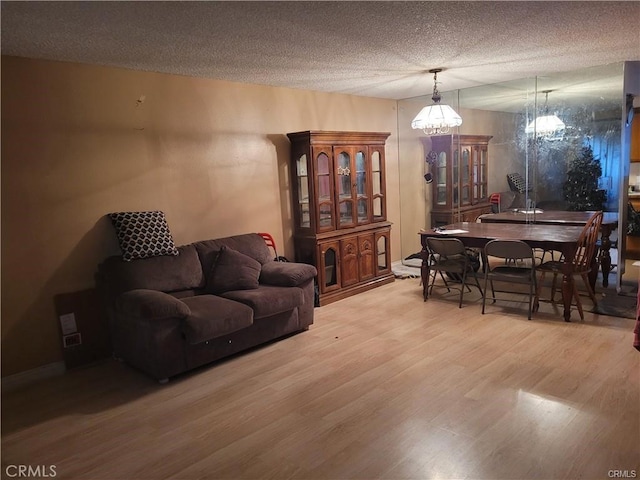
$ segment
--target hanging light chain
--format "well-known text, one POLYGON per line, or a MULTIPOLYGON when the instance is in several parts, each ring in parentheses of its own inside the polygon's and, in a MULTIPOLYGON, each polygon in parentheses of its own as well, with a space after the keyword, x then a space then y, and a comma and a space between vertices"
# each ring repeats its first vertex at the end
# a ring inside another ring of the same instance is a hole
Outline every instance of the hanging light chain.
POLYGON ((437 85, 437 73, 441 71, 441 69, 434 69, 429 71, 434 73, 434 86, 433 90, 432 101, 435 103, 439 103, 441 100, 441 96, 438 90, 437 85))

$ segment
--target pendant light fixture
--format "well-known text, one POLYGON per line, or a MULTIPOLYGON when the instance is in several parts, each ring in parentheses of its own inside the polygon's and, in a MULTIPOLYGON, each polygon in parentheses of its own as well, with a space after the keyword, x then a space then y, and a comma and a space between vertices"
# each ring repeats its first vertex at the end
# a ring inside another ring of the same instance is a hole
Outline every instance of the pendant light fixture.
POLYGON ((445 134, 449 132, 450 128, 459 126, 463 123, 461 118, 451 106, 440 104, 441 97, 437 87, 437 74, 444 69, 439 68, 428 71, 434 74, 434 85, 432 97, 433 104, 423 108, 413 120, 411 124, 413 129, 421 129, 427 135, 434 135, 445 134))
POLYGON ((544 115, 538 117, 528 124, 524 133, 531 134, 535 133, 539 136, 550 136, 564 131, 565 125, 555 114, 549 115, 548 100, 548 94, 552 92, 552 90, 546 90, 542 91, 545 95, 544 115))

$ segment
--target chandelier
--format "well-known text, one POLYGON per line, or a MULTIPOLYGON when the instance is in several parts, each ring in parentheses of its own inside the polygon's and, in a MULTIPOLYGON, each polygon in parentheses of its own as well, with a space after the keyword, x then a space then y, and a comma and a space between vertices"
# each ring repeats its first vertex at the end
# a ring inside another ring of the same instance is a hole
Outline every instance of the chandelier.
POLYGON ((545 94, 544 115, 537 117, 525 127, 525 133, 530 134, 536 133, 539 136, 549 136, 557 133, 561 133, 565 130, 565 125, 555 114, 549 115, 548 102, 548 94, 553 90, 547 90, 540 92, 545 94))
POLYGON ((432 97, 433 104, 423 108, 413 120, 411 124, 413 129, 421 129, 427 135, 436 135, 448 133, 451 127, 456 127, 462 125, 462 119, 451 106, 440 104, 441 97, 437 87, 437 74, 443 69, 433 69, 428 72, 434 74, 434 85, 432 97))

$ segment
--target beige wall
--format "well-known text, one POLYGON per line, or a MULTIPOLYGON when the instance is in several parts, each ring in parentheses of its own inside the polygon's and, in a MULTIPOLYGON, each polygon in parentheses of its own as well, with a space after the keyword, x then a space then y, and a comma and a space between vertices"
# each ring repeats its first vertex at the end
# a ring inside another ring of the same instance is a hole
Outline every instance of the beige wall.
POLYGON ((419 231, 430 226, 427 219, 431 211, 430 191, 423 177, 424 173, 425 156, 420 138, 425 135, 420 131, 412 129, 410 125, 414 117, 426 104, 425 100, 406 100, 398 103, 398 132, 400 148, 399 153, 400 175, 400 195, 402 208, 401 215, 401 254, 403 259, 421 250, 419 231))
POLYGON ((280 253, 292 258, 287 132, 312 129, 392 132, 386 147, 388 208, 392 228, 392 260, 400 259, 400 201, 396 101, 231 83, 213 80, 2 56, 2 377, 62 360, 61 343, 53 296, 92 287, 96 265, 107 255, 119 253, 111 225, 104 217, 107 212, 127 210, 164 210, 176 244, 247 232, 266 231, 274 235, 280 253))

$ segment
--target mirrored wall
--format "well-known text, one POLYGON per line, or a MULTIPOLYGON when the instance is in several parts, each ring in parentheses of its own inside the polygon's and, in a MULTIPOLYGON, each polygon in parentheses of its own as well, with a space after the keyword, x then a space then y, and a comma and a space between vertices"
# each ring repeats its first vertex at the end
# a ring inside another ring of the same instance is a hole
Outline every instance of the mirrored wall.
MULTIPOLYGON (((539 76, 497 84, 485 85, 454 91, 446 91, 446 69, 439 77, 442 102, 452 106, 461 116, 464 123, 453 132, 453 141, 463 150, 464 143, 474 137, 490 137, 488 144, 487 190, 489 194, 503 192, 501 208, 534 208, 556 210, 593 210, 573 200, 586 194, 579 189, 588 183, 590 201, 597 202, 607 211, 618 211, 622 170, 621 133, 624 104, 622 63, 547 76, 539 76), (508 179, 508 174, 514 174, 523 181, 516 186, 508 179), (554 121, 555 128, 546 128, 545 119, 554 121), (592 170, 583 165, 597 165, 592 170), (595 182, 595 193, 590 183, 595 182), (571 175, 572 166, 577 173, 571 175)), ((416 249, 416 231, 433 226, 433 193, 439 186, 425 181, 425 174, 434 172, 438 166, 428 158, 434 141, 421 131, 410 129, 411 120, 421 108, 432 103, 429 91, 424 96, 403 100, 399 104, 399 145, 403 255, 416 249)), ((457 198, 459 188, 451 188, 449 192, 453 208, 464 209, 463 201, 457 198)), ((464 187, 462 179, 453 177, 465 175, 461 167, 451 171, 453 186, 464 187)))

